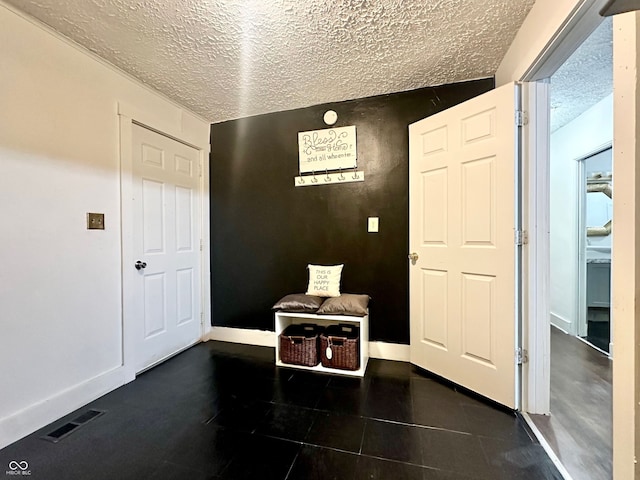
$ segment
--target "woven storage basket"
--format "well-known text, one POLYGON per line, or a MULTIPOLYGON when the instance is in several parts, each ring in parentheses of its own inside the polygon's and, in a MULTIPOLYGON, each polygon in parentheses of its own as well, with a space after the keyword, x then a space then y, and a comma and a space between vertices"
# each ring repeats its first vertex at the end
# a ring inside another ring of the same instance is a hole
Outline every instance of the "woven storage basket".
POLYGON ((330 325, 320 336, 320 356, 323 367, 347 370, 357 370, 359 367, 359 327, 349 324, 330 325), (330 348, 331 358, 326 354, 330 348))
POLYGON ((287 327, 279 336, 279 345, 280 359, 282 363, 309 366, 315 366, 319 363, 318 350, 318 345, 319 339, 318 334, 320 330, 318 326, 311 324, 294 324, 287 327))

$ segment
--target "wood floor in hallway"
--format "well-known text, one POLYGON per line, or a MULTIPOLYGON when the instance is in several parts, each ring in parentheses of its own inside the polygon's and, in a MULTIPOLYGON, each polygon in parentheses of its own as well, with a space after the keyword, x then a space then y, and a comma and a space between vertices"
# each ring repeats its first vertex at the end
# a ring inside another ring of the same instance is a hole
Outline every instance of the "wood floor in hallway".
POLYGON ((530 415, 534 422, 574 480, 610 480, 612 476, 612 361, 608 356, 597 351, 576 338, 552 327, 551 332, 551 416, 530 415))

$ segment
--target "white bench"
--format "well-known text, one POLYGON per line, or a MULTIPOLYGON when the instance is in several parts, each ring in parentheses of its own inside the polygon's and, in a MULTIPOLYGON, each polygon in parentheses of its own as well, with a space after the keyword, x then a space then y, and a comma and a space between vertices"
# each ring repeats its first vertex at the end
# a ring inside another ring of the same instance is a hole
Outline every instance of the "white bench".
POLYGON ((322 372, 334 373, 343 375, 363 377, 365 373, 369 356, 369 352, 368 313, 365 317, 338 315, 322 315, 302 313, 294 313, 277 311, 275 314, 275 327, 276 341, 275 360, 277 366, 322 372), (293 324, 302 324, 305 323, 313 323, 322 326, 327 326, 341 323, 346 324, 352 324, 359 327, 359 369, 355 371, 323 367, 321 363, 313 367, 283 363, 280 360, 279 344, 280 345, 279 337, 286 327, 293 324))

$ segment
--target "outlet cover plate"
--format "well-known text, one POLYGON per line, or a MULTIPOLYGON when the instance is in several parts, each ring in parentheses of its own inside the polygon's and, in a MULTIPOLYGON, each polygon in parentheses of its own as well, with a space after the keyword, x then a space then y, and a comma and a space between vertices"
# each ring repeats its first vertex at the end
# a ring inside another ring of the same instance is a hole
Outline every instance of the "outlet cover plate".
POLYGON ((104 230, 104 213, 87 213, 87 229, 97 229, 104 230))

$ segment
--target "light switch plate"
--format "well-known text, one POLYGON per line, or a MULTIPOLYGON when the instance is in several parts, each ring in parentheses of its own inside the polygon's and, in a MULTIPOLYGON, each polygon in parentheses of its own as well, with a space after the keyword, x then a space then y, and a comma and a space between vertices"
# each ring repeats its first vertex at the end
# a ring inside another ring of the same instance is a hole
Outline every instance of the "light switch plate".
POLYGON ((379 217, 368 217, 368 232, 371 233, 377 233, 379 230, 379 217))
POLYGON ((104 230, 104 213, 87 213, 87 229, 99 229, 104 230))

